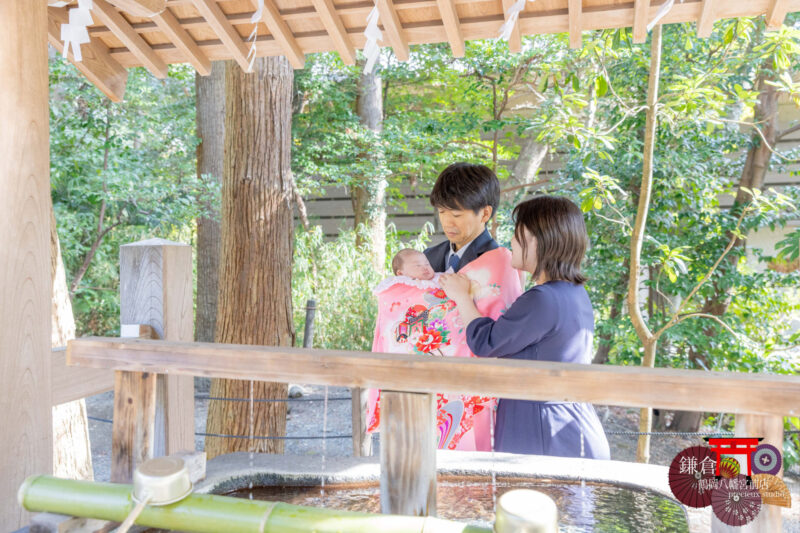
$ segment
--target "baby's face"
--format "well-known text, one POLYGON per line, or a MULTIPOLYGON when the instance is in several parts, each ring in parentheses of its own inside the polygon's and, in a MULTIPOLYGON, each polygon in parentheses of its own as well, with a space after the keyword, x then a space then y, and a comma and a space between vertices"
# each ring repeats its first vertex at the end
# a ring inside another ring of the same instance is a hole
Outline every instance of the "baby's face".
POLYGON ((429 280, 434 277, 434 271, 426 257, 423 253, 419 252, 412 254, 408 254, 405 258, 401 269, 398 269, 398 275, 402 275, 410 277, 414 279, 429 280))

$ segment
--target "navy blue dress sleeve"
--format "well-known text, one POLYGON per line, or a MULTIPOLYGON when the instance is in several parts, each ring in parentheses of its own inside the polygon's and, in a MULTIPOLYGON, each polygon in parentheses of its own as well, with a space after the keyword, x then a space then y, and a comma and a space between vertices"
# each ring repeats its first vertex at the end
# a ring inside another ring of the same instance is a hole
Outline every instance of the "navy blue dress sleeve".
POLYGON ((471 351, 476 355, 482 357, 503 357, 516 354, 528 346, 540 341, 553 331, 559 319, 559 307, 553 295, 543 287, 534 287, 521 295, 510 307, 507 311, 496 320, 486 317, 474 319, 467 325, 466 340, 471 351))

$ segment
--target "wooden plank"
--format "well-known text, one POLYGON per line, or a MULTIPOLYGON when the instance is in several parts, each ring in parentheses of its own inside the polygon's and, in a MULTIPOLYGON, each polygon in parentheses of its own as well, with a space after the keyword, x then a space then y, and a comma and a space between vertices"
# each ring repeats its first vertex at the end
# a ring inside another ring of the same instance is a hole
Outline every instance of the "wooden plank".
POLYGON ((436 441, 436 400, 433 394, 408 393, 382 390, 380 406, 381 417, 380 428, 380 489, 381 513, 417 516, 436 516, 436 441))
POLYGON ((710 36, 713 30, 713 24, 715 20, 714 13, 714 0, 703 0, 703 4, 700 17, 697 23, 697 35, 701 38, 706 38, 710 36))
POLYGON ((365 389, 357 388, 351 388, 351 406, 353 455, 357 457, 362 456, 368 456, 372 455, 372 434, 367 433, 367 395, 365 389))
POLYGON ((169 9, 165 9, 160 13, 153 16, 153 19, 161 30, 172 42, 176 47, 185 53, 189 63, 193 65, 197 72, 203 76, 209 75, 211 71, 211 62, 188 33, 181 25, 169 9))
POLYGON ((454 57, 463 57, 465 53, 465 45, 455 4, 455 0, 437 0, 438 6, 451 48, 454 57))
MULTIPOLYGON (((509 49, 511 52, 518 53, 521 51, 521 33, 520 28, 522 20, 521 13, 520 16, 515 24, 508 42, 509 49)), ((515 0, 503 0, 502 3, 504 20, 508 21, 508 10, 515 2, 515 0)))
POLYGON ((163 12, 166 8, 166 0, 109 0, 109 2, 121 10, 138 17, 144 17, 148 18, 163 12))
MULTIPOLYGON (((227 53, 227 59, 233 58, 243 70, 249 71, 248 50, 242 38, 227 19, 215 0, 193 0, 194 6, 205 20, 222 42, 227 53)), ((211 57, 212 60, 219 59, 211 57)))
MULTIPOLYGON (((150 239, 120 247, 120 311, 123 328, 129 324, 145 324, 151 326, 158 337, 174 341, 193 340, 192 263, 190 246, 159 239, 150 239)), ((183 375, 158 375, 157 389, 154 456, 166 455, 177 451, 194 449, 194 399, 193 378, 183 375)))
POLYGON ((635 43, 642 43, 646 42, 647 36, 647 26, 649 18, 650 4, 650 0, 635 0, 633 14, 633 23, 632 27, 633 41, 635 43))
POLYGON ((337 12, 332 0, 312 0, 315 8, 321 19, 323 24, 334 43, 337 51, 345 64, 350 65, 355 64, 356 55, 354 47, 349 37, 342 21, 337 12))
POLYGON ((0 384, 2 391, 0 406, 0 456, 2 463, 0 489, 0 531, 15 531, 28 522, 29 515, 17 502, 17 489, 29 475, 53 473, 53 463, 51 379, 51 316, 52 282, 50 267, 51 188, 50 183, 47 36, 48 24, 46 3, 27 0, 3 0, 0 4, 0 17, 3 27, 0 37, 0 77, 4 85, 0 93, 0 113, 3 123, 0 134, 0 273, 0 384))
MULTIPOLYGON (((763 437, 762 443, 772 445, 782 452, 784 435, 783 426, 783 416, 761 416, 736 413, 735 422, 735 437, 763 437)), ((779 533, 784 531, 783 526, 781 507, 773 505, 762 505, 757 517, 746 525, 738 527, 729 526, 723 523, 712 514, 711 533, 779 533)), ((747 475, 747 469, 743 456, 734 456, 740 463, 742 474, 747 475)), ((783 478, 783 467, 776 475, 783 478)))
POLYGON ((114 386, 114 370, 85 368, 66 365, 66 348, 58 348, 52 350, 51 360, 52 364, 52 402, 54 406, 112 390, 114 386))
POLYGON ((570 48, 575 49, 582 47, 582 0, 568 0, 569 32, 570 48))
POLYGON ((771 0, 769 8, 766 14, 766 25, 768 30, 775 30, 780 28, 788 11, 789 11, 788 0, 771 0))
POLYGON ((115 35, 142 63, 154 76, 161 79, 166 78, 168 71, 167 65, 132 27, 116 9, 104 0, 94 0, 92 12, 100 22, 106 25, 115 35))
MULTIPOLYGON (((72 50, 70 50, 67 57, 74 66, 105 95, 114 102, 121 102, 124 96, 128 75, 127 70, 111 57, 107 47, 97 39, 92 39, 90 43, 81 45, 82 61, 76 62, 72 50)), ((63 43, 61 36, 60 26, 68 21, 67 9, 49 7, 48 12, 48 41, 59 53, 63 53, 63 43)))
POLYGON ((144 461, 153 457, 157 374, 140 372, 116 371, 115 376, 113 425, 112 432, 111 482, 120 483, 131 483, 135 468, 144 461))
POLYGON ((409 44, 404 30, 396 12, 392 0, 375 0, 379 11, 379 24, 383 26, 385 32, 389 43, 392 47, 397 58, 402 61, 407 61, 409 58, 409 44))
POLYGON ((372 387, 413 392, 461 393, 530 400, 598 403, 632 407, 651 406, 669 409, 797 416, 800 412, 800 377, 711 371, 561 363, 483 358, 422 358, 408 355, 223 344, 134 340, 94 337, 69 341, 67 363, 92 367, 161 372, 190 375, 368 388, 372 387))
POLYGON ((296 69, 301 69, 304 67, 305 59, 304 53, 298 44, 287 24, 282 18, 273 0, 264 0, 263 20, 274 39, 278 42, 291 65, 296 69))

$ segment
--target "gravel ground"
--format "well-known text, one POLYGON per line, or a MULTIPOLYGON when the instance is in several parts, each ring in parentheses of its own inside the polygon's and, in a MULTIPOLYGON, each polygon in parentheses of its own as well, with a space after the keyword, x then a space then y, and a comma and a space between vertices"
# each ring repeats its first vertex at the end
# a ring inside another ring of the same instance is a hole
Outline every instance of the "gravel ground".
MULTIPOLYGON (((351 406, 349 389, 340 387, 328 387, 327 416, 323 416, 323 402, 325 387, 305 385, 307 394, 290 403, 287 424, 287 437, 320 436, 324 424, 327 439, 287 440, 285 453, 295 455, 311 455, 322 454, 324 448, 326 456, 347 456, 352 454, 351 431, 351 406)), ((90 419, 90 431, 95 477, 99 481, 109 480, 111 423, 90 419)), ((700 437, 693 438, 669 435, 651 437, 651 463, 668 466, 677 453, 689 446, 701 444, 700 437)), ((602 406, 598 405, 596 409, 606 431, 638 431, 638 409, 602 406)), ((628 435, 608 434, 612 460, 635 461, 637 442, 636 436, 628 435)), ((112 419, 113 405, 113 391, 87 398, 87 410, 90 417, 107 420, 112 419)), ((205 431, 208 401, 199 397, 195 402, 195 431, 200 433, 205 431)), ((204 449, 204 437, 196 436, 196 450, 204 449)), ((198 397, 207 394, 207 389, 201 384, 198 388, 198 397)), ((373 441, 375 454, 380 440, 376 434, 373 441)))

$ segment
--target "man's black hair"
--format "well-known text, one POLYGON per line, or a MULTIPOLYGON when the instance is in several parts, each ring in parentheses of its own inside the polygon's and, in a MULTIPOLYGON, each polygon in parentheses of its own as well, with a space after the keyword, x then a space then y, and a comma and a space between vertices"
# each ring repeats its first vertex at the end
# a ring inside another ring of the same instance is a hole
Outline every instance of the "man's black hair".
POLYGON ((430 202, 433 207, 460 210, 470 209, 476 214, 486 206, 491 206, 493 216, 496 212, 499 202, 500 188, 498 179, 494 172, 484 165, 473 164, 464 162, 458 162, 450 165, 442 171, 437 180, 430 195, 430 202))

